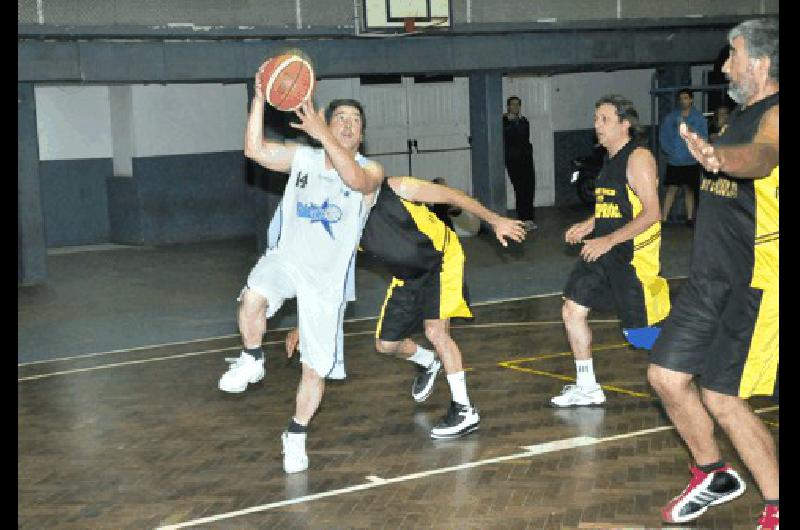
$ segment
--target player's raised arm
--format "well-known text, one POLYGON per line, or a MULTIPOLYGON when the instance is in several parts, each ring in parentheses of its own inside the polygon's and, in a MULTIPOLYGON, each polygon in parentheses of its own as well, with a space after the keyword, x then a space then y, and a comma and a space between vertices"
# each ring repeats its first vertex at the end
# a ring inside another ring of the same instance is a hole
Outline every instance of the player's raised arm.
POLYGON ((249 114, 245 133, 244 146, 244 153, 246 157, 271 170, 289 173, 296 146, 265 140, 263 136, 263 123, 265 100, 264 94, 261 84, 261 77, 262 65, 255 77, 255 91, 249 114))
POLYGON ((525 240, 525 230, 523 222, 502 216, 488 209, 478 201, 459 190, 431 182, 411 177, 389 177, 388 184, 400 197, 410 201, 433 203, 443 203, 458 207, 469 212, 491 225, 497 238, 503 246, 507 246, 506 237, 518 242, 525 240))

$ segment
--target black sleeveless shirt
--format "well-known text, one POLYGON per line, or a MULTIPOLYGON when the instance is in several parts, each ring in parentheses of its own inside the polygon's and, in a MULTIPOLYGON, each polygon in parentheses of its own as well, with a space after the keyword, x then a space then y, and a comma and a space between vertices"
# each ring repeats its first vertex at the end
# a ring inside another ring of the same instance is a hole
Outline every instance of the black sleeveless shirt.
MULTIPOLYGON (((705 173, 701 184, 692 255, 692 277, 724 281, 736 285, 749 285, 754 275, 756 244, 773 242, 777 246, 778 230, 778 182, 777 168, 771 174, 759 179, 740 179, 722 172, 717 174, 705 173)), ((734 145, 751 143, 765 112, 779 103, 779 97, 777 93, 745 108, 737 107, 731 115, 728 127, 715 143, 715 146, 734 145)), ((775 281, 777 281, 777 260, 775 265, 775 281)))
POLYGON ((361 249, 370 256, 382 262, 396 278, 411 279, 441 268, 444 251, 451 237, 457 236, 432 212, 423 204, 404 200, 388 185, 388 179, 384 179, 377 200, 370 213, 364 228, 360 243, 361 249))
MULTIPOLYGON (((595 214, 594 237, 601 237, 612 233, 631 221, 642 209, 641 203, 628 184, 627 177, 628 160, 633 151, 643 146, 632 139, 627 142, 613 157, 605 156, 602 169, 596 181, 595 196, 595 214)), ((660 223, 656 223, 634 238, 614 246, 608 254, 613 255, 618 261, 629 263, 634 259, 634 252, 653 252, 657 255, 660 244, 660 223)))

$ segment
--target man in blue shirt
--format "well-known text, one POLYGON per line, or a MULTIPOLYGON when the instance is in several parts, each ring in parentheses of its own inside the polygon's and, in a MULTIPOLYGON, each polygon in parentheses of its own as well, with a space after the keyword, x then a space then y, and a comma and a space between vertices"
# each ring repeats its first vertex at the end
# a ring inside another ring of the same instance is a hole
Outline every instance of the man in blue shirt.
POLYGON ((687 220, 687 224, 692 226, 694 221, 695 200, 701 173, 701 168, 689 151, 685 141, 679 135, 679 125, 684 122, 703 139, 708 139, 708 129, 706 120, 702 113, 693 107, 693 98, 692 91, 688 89, 681 89, 678 94, 679 106, 665 117, 659 131, 659 139, 660 145, 667 158, 667 165, 664 183, 667 188, 662 210, 662 222, 666 222, 678 191, 683 186, 684 192, 687 220))

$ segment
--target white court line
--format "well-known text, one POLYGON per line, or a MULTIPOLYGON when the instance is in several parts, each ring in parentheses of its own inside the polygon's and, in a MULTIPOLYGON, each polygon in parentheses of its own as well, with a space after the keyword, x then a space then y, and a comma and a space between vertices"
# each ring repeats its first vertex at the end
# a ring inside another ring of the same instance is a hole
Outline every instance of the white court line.
MULTIPOLYGON (((183 358, 218 352, 241 349, 240 345, 230 347, 177 354, 166 356, 112 363, 90 367, 46 373, 18 378, 18 382, 47 378, 51 377, 98 370, 117 367, 183 358)), ((496 327, 530 326, 543 325, 562 325, 563 321, 527 321, 529 322, 493 323, 471 325, 451 326, 451 329, 485 328, 496 327)), ((374 330, 346 333, 345 336, 374 335, 374 330)), ((617 318, 608 320, 589 320, 589 323, 607 323, 618 322, 617 318)), ((284 344, 283 340, 262 342, 263 345, 284 344)), ((272 331, 278 331, 291 328, 280 328, 272 331)))
POLYGON ((147 349, 153 349, 161 347, 195 343, 199 342, 238 337, 240 335, 238 334, 225 335, 217 337, 196 339, 182 341, 170 342, 156 345, 142 346, 99 352, 42 360, 23 363, 18 363, 18 367, 71 360, 80 359, 109 354, 132 352, 147 349))
POLYGON ((232 347, 179 354, 169 356, 113 363, 91 367, 69 370, 48 373, 18 378, 18 382, 47 378, 60 375, 64 375, 98 370, 130 365, 142 364, 146 363, 201 355, 209 353, 213 353, 234 350, 239 350, 241 347, 237 345, 232 347))
MULTIPOLYGON (((110 354, 136 351, 146 349, 153 349, 166 346, 171 346, 238 337, 239 333, 213 337, 163 343, 159 344, 147 345, 121 349, 83 354, 72 356, 28 362, 24 363, 18 363, 18 367, 30 365, 64 361, 110 354)), ((563 294, 562 292, 556 292, 508 298, 472 303, 471 307, 483 306, 507 302, 555 296, 563 294)), ((345 323, 358 322, 377 319, 377 316, 359 317, 344 320, 345 323)), ((284 331, 292 328, 275 328, 267 331, 284 331)), ((685 275, 672 278, 667 278, 668 280, 675 279, 686 279, 685 275)))
MULTIPOLYGON (((549 453, 600 444, 675 429, 674 426, 663 426, 600 438, 582 436, 552 441, 530 446, 523 446, 524 452, 482 460, 390 478, 383 478, 372 475, 364 477, 368 482, 351 486, 290 499, 197 519, 175 524, 158 527, 157 530, 174 530, 223 520, 282 507, 384 486, 472 468, 549 453)), ((769 407, 753 411, 758 414, 774 410, 779 407, 769 407)))

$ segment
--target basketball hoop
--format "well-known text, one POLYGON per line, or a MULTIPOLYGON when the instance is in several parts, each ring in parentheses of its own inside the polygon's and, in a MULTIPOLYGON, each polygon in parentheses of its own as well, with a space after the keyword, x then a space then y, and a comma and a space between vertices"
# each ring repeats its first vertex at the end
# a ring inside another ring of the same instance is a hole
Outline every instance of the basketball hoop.
POLYGON ((410 33, 415 31, 415 18, 413 17, 405 17, 404 20, 404 32, 406 33, 410 33))

